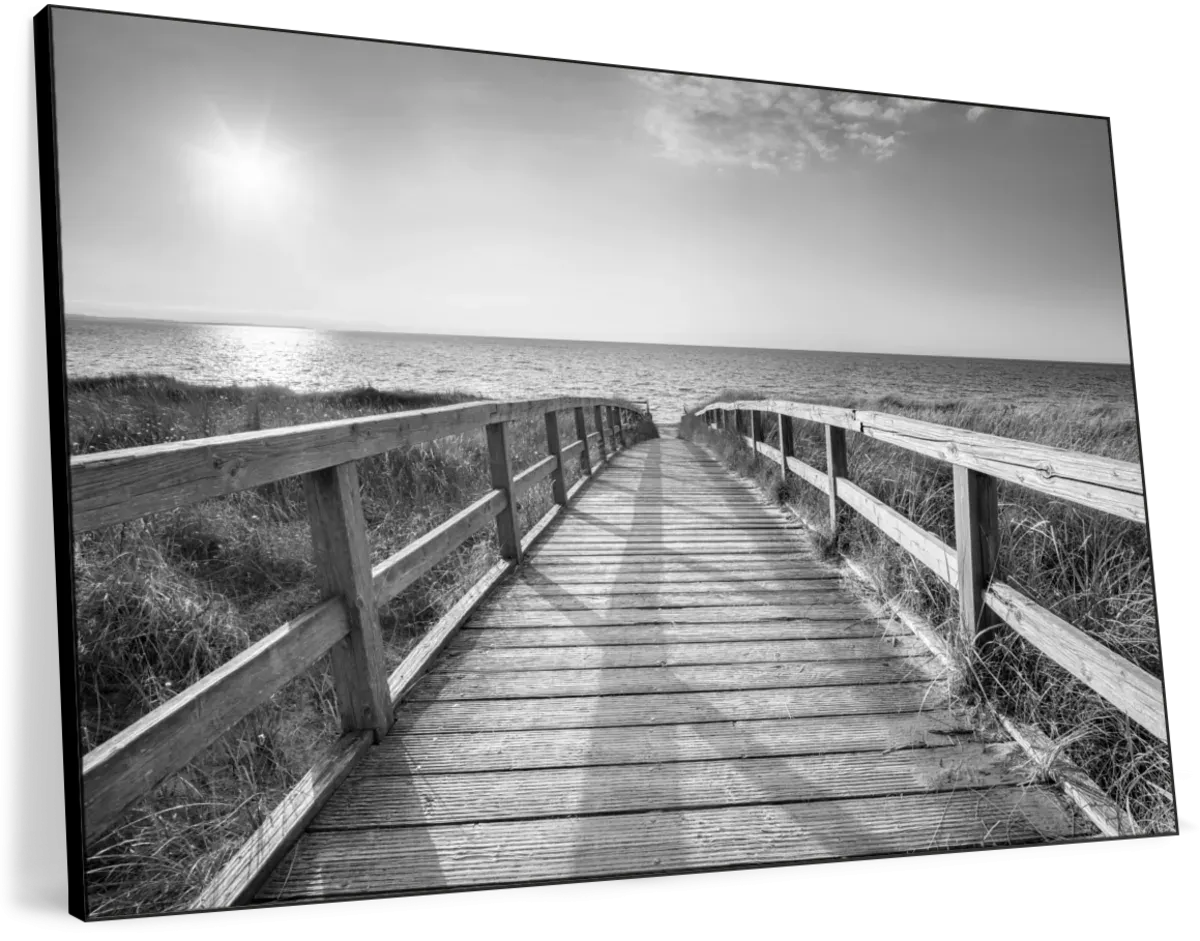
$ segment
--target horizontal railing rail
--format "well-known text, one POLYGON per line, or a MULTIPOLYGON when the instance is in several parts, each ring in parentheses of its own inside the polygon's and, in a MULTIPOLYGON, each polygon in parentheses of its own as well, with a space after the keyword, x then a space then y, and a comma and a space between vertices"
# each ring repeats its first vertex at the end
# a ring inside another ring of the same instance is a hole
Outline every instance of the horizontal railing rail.
MULTIPOLYGON (((445 639, 503 575, 519 563, 524 551, 594 472, 590 451, 595 441, 597 468, 625 445, 628 425, 650 412, 647 406, 621 399, 555 398, 514 402, 485 402, 231 435, 78 456, 71 459, 73 521, 76 534, 295 476, 303 478, 315 557, 325 600, 283 625, 83 756, 85 830, 90 841, 110 829, 131 805, 328 653, 344 736, 299 787, 324 782, 389 730, 395 705, 445 639), (364 457, 481 428, 486 431, 492 488, 464 509, 372 568, 355 463, 364 457), (503 558, 453 608, 390 676, 385 673, 378 610, 469 539, 495 524, 503 558), (549 455, 515 475, 512 470, 506 430, 510 421, 544 416, 549 455), (547 477, 553 483, 555 506, 539 524, 522 536, 516 511, 517 499, 547 477), (561 448, 557 423, 561 411, 573 411, 578 440, 561 448), (565 486, 564 461, 578 458, 583 477, 569 492, 565 486), (596 431, 586 431, 589 410, 596 431)), ((293 792, 273 826, 297 809, 293 792)), ((222 885, 243 891, 229 874, 222 885)))
POLYGON ((738 400, 712 403, 694 411, 712 429, 730 431, 756 451, 829 496, 831 530, 838 530, 838 505, 847 504, 959 594, 960 629, 973 648, 996 623, 1004 623, 1065 670, 1156 737, 1166 741, 1167 729, 1162 681, 992 575, 999 548, 997 478, 1052 496, 1144 524, 1146 518, 1142 472, 1137 464, 876 412, 773 400, 738 400), (847 477, 844 434, 848 430, 951 464, 954 468, 956 545, 952 547, 850 481, 847 477), (788 418, 825 425, 827 468, 823 471, 802 462, 793 455, 792 426, 788 418), (763 441, 763 414, 778 416, 779 449, 763 441))

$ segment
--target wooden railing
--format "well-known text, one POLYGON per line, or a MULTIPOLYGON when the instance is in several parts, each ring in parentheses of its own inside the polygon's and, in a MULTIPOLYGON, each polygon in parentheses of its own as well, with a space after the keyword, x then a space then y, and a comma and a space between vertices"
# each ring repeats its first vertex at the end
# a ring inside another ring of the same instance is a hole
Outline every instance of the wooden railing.
POLYGON ((828 495, 830 528, 837 532, 841 503, 853 508, 958 593, 960 629, 972 649, 992 627, 1002 622, 1153 735, 1165 742, 1167 733, 1162 681, 993 576, 999 551, 999 514, 996 481, 1001 480, 1143 524, 1146 520, 1142 473, 1136 464, 941 425, 878 412, 772 400, 746 401, 715 402, 693 413, 713 429, 730 431, 759 453, 779 463, 785 477, 789 471, 828 495), (848 480, 845 431, 849 430, 954 465, 955 544, 954 548, 848 480), (827 462, 824 472, 795 458, 790 418, 824 425, 827 462), (763 441, 763 414, 777 415, 780 448, 771 447, 763 441))
POLYGON ((74 534, 296 476, 302 476, 318 575, 326 600, 280 627, 84 756, 83 773, 85 828, 89 841, 111 828, 125 810, 328 652, 344 736, 299 784, 201 898, 198 907, 218 907, 238 901, 313 814, 323 798, 365 749, 389 731, 395 706, 457 626, 522 555, 593 473, 591 447, 596 444, 596 468, 625 446, 633 416, 649 415, 648 405, 613 399, 560 398, 531 401, 474 403, 96 453, 72 458, 70 471, 74 534), (355 462, 387 451, 482 428, 486 431, 492 490, 445 522, 372 568, 355 462), (427 634, 390 676, 385 671, 378 609, 494 519, 502 558, 427 634), (515 474, 507 441, 511 421, 544 416, 548 456, 515 474), (515 508, 523 492, 551 477, 555 507, 524 535, 515 508), (577 440, 564 448, 559 439, 558 412, 573 410, 577 440), (563 467, 577 458, 584 476, 568 491, 563 467), (589 414, 595 430, 587 432, 589 414))

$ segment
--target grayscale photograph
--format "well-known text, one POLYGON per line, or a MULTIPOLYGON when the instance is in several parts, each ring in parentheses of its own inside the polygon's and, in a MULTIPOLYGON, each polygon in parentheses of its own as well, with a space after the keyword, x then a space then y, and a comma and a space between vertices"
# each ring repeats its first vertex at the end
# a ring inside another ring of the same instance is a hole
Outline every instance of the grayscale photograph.
POLYGON ((771 76, 714 76, 190 21, 50 6, 34 21, 51 388, 61 664, 72 914, 93 919, 503 888, 1014 847, 1172 834, 1178 831, 1108 117, 774 82, 771 76))

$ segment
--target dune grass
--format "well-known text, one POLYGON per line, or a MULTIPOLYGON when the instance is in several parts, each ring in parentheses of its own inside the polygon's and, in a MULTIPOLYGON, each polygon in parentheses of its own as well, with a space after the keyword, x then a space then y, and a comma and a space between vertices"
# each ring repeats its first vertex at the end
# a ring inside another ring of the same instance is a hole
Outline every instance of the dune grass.
MULTIPOLYGON (((848 508, 836 541, 828 535, 828 496, 790 474, 784 483, 777 464, 757 456, 733 433, 715 432, 689 413, 681 424, 680 435, 708 443, 735 471, 753 478, 775 501, 792 506, 803 518, 827 529, 816 537, 827 554, 844 554, 867 572, 880 594, 933 623, 957 655, 969 700, 990 702, 1009 717, 1041 728, 1149 833, 1176 830, 1169 749, 1006 627, 998 628, 979 659, 966 657, 957 631, 957 594, 863 518, 848 508)), ((1163 676, 1147 527, 1000 482, 1001 542, 998 577, 1153 674, 1163 676)), ((994 405, 983 401, 925 402, 892 395, 868 400, 826 398, 816 403, 877 410, 962 428, 1135 462, 1140 458, 1134 407, 1081 402, 1035 406, 994 405)), ((855 483, 949 544, 954 545, 953 483, 951 466, 860 435, 847 435, 849 476, 855 483)), ((796 457, 823 471, 826 465, 823 426, 792 419, 796 457)), ((727 390, 706 402, 774 398, 753 391, 727 390)), ((778 447, 776 417, 766 416, 766 442, 778 447)))
MULTIPOLYGON (((77 536, 74 550, 80 727, 85 753, 319 600, 303 493, 299 479, 291 479, 77 536)), ((340 730, 327 662, 323 659, 130 809, 121 824, 89 847, 87 878, 89 911, 97 917, 174 911, 187 905, 340 730)), ((362 388, 326 394, 297 394, 278 387, 207 387, 148 374, 72 380, 68 385, 68 432, 72 455, 232 433, 452 404, 476 398, 465 393, 427 394, 362 388)), ((490 491, 486 442, 482 430, 370 457, 358 465, 373 565, 490 491)), ((393 669, 427 629, 499 558, 494 531, 471 539, 381 610, 388 670, 393 669)), ((545 427, 541 418, 512 423, 509 442, 515 471, 546 456, 545 427)), ((517 507, 523 533, 553 505, 548 480, 530 489, 517 507)), ((561 412, 558 421, 563 447, 576 440, 573 412, 561 412)), ((634 438, 657 436, 652 421, 643 421, 634 438)), ((580 477, 578 461, 566 462, 568 486, 580 477)))

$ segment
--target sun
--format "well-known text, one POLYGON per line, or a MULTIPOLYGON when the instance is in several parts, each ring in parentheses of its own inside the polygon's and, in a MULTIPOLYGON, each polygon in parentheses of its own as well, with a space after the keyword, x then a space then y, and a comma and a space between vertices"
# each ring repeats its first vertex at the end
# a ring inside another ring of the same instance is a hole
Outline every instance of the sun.
POLYGON ((253 128, 240 134, 222 122, 217 133, 205 144, 191 148, 192 162, 201 196, 204 202, 225 214, 243 219, 252 218, 267 219, 276 216, 285 208, 296 190, 294 159, 290 152, 269 138, 264 127, 253 128))

